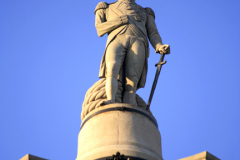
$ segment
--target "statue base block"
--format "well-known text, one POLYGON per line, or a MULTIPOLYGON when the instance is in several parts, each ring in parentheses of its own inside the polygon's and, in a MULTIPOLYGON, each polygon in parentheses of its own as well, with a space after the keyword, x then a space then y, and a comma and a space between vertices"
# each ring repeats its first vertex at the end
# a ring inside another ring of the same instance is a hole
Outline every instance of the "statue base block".
POLYGON ((144 159, 151 160, 162 160, 161 142, 161 138, 160 133, 157 127, 157 123, 155 119, 150 112, 143 109, 139 107, 134 107, 130 105, 121 103, 117 103, 104 106, 96 109, 90 113, 83 119, 81 129, 79 133, 78 140, 78 154, 76 160, 89 160, 109 158, 119 152, 126 158, 144 159))

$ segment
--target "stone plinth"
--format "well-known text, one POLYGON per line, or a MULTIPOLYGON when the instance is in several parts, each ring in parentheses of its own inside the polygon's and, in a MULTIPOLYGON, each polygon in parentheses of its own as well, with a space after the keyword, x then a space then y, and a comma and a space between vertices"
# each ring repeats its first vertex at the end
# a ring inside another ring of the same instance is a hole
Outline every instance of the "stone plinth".
POLYGON ((19 160, 48 160, 43 158, 42 158, 28 154, 26 155, 19 160))
POLYGON ((155 119, 151 114, 151 113, 139 107, 133 107, 127 104, 118 103, 104 106, 96 109, 87 115, 84 119, 82 123, 82 127, 79 133, 78 140, 78 151, 77 160, 89 160, 107 158, 119 152, 127 157, 140 158, 150 160, 162 160, 161 141, 161 137, 157 127, 157 123, 155 119))
POLYGON ((221 160, 218 158, 206 151, 203 152, 199 153, 195 155, 191 156, 181 159, 178 160, 221 160))

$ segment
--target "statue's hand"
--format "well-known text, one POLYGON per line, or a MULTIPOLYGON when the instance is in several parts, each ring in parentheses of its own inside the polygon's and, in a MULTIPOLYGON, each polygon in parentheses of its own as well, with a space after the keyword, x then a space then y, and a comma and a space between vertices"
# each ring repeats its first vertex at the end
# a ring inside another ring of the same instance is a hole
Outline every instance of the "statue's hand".
POLYGON ((123 15, 119 17, 122 23, 123 24, 127 24, 128 22, 128 16, 127 15, 123 15))
POLYGON ((157 53, 163 54, 162 53, 166 54, 170 54, 170 46, 167 44, 159 46, 156 50, 156 54, 157 53))

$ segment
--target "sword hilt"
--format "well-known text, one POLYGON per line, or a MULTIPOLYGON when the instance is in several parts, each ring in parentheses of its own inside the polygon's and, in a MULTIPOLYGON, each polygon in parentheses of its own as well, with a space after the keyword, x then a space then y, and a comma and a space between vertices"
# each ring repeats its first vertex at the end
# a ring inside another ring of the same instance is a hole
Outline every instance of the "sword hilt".
POLYGON ((155 64, 155 68, 156 67, 159 65, 163 65, 167 63, 166 59, 164 62, 159 62, 155 64))

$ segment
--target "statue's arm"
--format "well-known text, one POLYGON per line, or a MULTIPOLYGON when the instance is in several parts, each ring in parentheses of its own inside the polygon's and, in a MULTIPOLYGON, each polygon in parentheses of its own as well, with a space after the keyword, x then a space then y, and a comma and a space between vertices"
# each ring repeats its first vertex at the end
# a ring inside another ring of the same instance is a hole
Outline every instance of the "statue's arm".
POLYGON ((162 40, 156 26, 155 19, 155 15, 152 9, 148 8, 146 8, 147 14, 148 18, 146 28, 147 26, 147 31, 149 40, 154 49, 157 50, 159 46, 163 45, 162 42, 162 40))
POLYGON ((110 32, 119 27, 122 25, 126 24, 128 23, 128 19, 126 15, 125 15, 118 17, 115 18, 111 20, 107 20, 106 17, 106 9, 100 9, 96 11, 95 20, 95 28, 96 26, 98 36, 101 37, 105 34, 110 32))
POLYGON ((111 6, 105 2, 100 2, 97 6, 94 12, 95 14, 95 26, 97 30, 98 36, 101 37, 105 34, 108 33, 109 33, 120 26, 128 23, 128 17, 125 15, 120 16, 112 17, 114 15, 110 15, 108 14, 109 10, 109 6, 111 6), (112 18, 107 18, 107 17, 111 17, 112 18))
POLYGON ((146 8, 147 16, 148 16, 148 20, 146 25, 147 29, 148 37, 151 44, 155 50, 156 53, 162 53, 169 54, 170 52, 170 46, 166 44, 164 45, 163 46, 162 40, 156 26, 155 19, 155 14, 151 8, 146 8))

